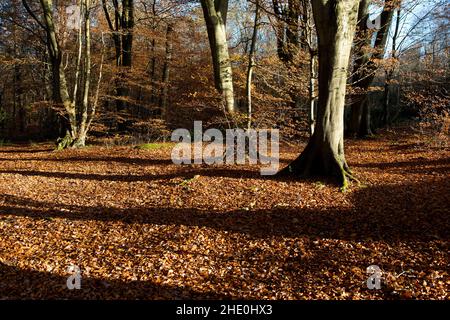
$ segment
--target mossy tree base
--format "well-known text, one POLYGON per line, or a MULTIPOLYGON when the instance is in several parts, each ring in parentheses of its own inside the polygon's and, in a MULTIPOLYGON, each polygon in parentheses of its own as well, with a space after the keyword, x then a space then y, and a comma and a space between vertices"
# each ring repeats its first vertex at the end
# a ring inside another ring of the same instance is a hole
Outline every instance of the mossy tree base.
POLYGON ((333 151, 331 147, 326 145, 322 146, 318 146, 312 138, 310 142, 298 158, 278 173, 278 176, 291 176, 300 178, 323 177, 329 177, 333 179, 344 189, 347 189, 349 181, 358 181, 353 175, 347 163, 343 152, 333 151))
POLYGON ((59 138, 57 141, 57 145, 56 150, 62 150, 70 148, 84 148, 85 146, 85 136, 84 138, 80 138, 74 139, 70 133, 67 133, 65 137, 63 138, 59 138))

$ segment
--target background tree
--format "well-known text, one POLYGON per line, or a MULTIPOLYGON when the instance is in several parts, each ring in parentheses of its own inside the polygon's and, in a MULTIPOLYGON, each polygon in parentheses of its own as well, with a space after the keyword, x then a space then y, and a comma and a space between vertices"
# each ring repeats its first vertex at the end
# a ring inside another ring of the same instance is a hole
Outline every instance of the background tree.
POLYGON ((258 29, 260 26, 260 7, 259 0, 256 0, 255 5, 255 12, 253 29, 251 38, 249 51, 248 55, 248 63, 246 84, 247 104, 247 113, 248 117, 247 124, 247 128, 250 129, 252 121, 252 86, 253 70, 255 66, 255 57, 256 45, 258 33, 258 29))
MULTIPOLYGON (((90 105, 89 96, 91 76, 91 34, 90 30, 91 0, 84 0, 80 2, 80 24, 78 27, 78 51, 72 97, 70 94, 65 67, 62 63, 63 52, 58 35, 53 13, 54 7, 51 0, 40 0, 43 14, 43 22, 39 22, 45 30, 47 35, 48 49, 50 54, 53 73, 53 82, 58 81, 53 85, 54 90, 60 90, 53 95, 59 98, 64 107, 69 124, 69 128, 66 135, 59 143, 58 148, 65 148, 69 146, 78 147, 84 147, 87 133, 90 124, 94 115, 94 109, 90 105)), ((40 21, 38 17, 28 8, 29 12, 35 17, 36 21, 40 21)), ((27 6, 26 1, 23 5, 27 6)))
POLYGON ((228 9, 228 0, 201 0, 201 3, 206 24, 210 46, 213 65, 215 85, 217 90, 223 95, 225 104, 226 110, 231 113, 235 112, 234 101, 233 77, 228 45, 226 28, 228 9))
MULTIPOLYGON (((122 112, 126 107, 126 102, 128 94, 128 88, 126 79, 132 64, 133 32, 135 23, 134 18, 134 0, 114 0, 110 1, 106 0, 102 0, 102 5, 106 20, 114 42, 115 54, 115 61, 118 69, 116 89, 117 100, 116 101, 117 111, 122 112)), ((125 129, 123 121, 119 121, 119 129, 125 129)))
MULTIPOLYGON (((229 120, 217 104, 218 96, 214 79, 209 39, 201 1, 178 0, 133 1, 133 20, 131 53, 132 67, 117 68, 117 57, 123 54, 122 50, 117 51, 114 36, 125 35, 125 30, 116 31, 114 2, 92 1, 91 20, 91 61, 88 111, 98 103, 96 115, 91 122, 89 134, 90 143, 127 144, 168 140, 171 130, 181 127, 191 128, 194 120, 202 120, 206 127, 224 128, 229 126, 229 120), (102 77, 107 86, 98 86, 100 66, 104 66, 102 77), (119 100, 117 90, 119 83, 128 91, 119 100), (110 28, 104 10, 105 2, 114 28, 110 28), (127 108, 117 112, 117 100, 122 101, 127 108), (105 45, 102 51, 102 34, 105 45)), ((252 128, 279 128, 284 141, 294 144, 308 141, 316 123, 318 89, 317 36, 310 1, 277 1, 284 15, 275 12, 273 0, 258 0, 259 24, 255 34, 255 1, 230 0, 226 14, 228 57, 232 68, 234 119, 237 126, 248 127, 248 112, 250 88, 252 128), (284 47, 294 48, 291 62, 282 61, 279 56, 279 33, 282 25, 284 47), (249 64, 251 55, 254 61, 249 85, 249 64), (297 13, 288 19, 289 7, 296 8, 297 13), (289 40, 297 46, 286 46, 289 40), (252 50, 253 38, 256 44, 252 50)), ((0 140, 30 140, 55 139, 70 131, 69 117, 60 97, 59 69, 63 70, 71 103, 75 103, 77 126, 81 120, 85 87, 85 48, 78 65, 79 47, 78 31, 67 29, 68 10, 73 4, 72 0, 52 1, 52 12, 60 55, 56 55, 45 27, 41 2, 27 1, 28 11, 22 0, 10 0, 0 3, 0 69, 3 75, 0 79, 0 140), (76 99, 72 94, 77 83, 76 99)), ((439 93, 440 101, 445 102, 445 77, 448 34, 443 0, 434 0, 426 3, 415 0, 403 0, 400 15, 394 10, 385 48, 377 50, 374 45, 383 30, 373 31, 372 35, 359 31, 353 43, 353 58, 349 64, 352 70, 348 77, 348 117, 352 112, 352 104, 364 96, 370 110, 371 129, 382 128, 387 105, 392 126, 399 122, 414 119, 432 119, 433 109, 440 118, 444 113, 439 103, 426 103, 427 91, 439 93), (357 87, 373 77, 367 89, 357 87), (398 17, 400 22, 397 36, 394 38, 398 17)), ((376 12, 390 13, 385 8, 369 5, 369 17, 374 19, 376 12)), ((117 1, 120 17, 123 13, 122 1, 117 1)), ((83 49, 86 42, 82 33, 83 49)), ((363 112, 361 119, 368 119, 363 112)))
POLYGON ((383 60, 390 28, 396 7, 399 6, 401 1, 395 0, 386 0, 380 18, 380 30, 375 30, 370 28, 369 13, 369 5, 372 1, 362 0, 360 6, 358 14, 358 24, 356 42, 355 58, 352 75, 352 85, 356 92, 352 97, 350 120, 347 131, 349 135, 364 137, 372 135, 370 116, 370 107, 368 99, 369 87, 372 83, 376 75, 377 70, 381 64, 378 62, 383 60), (374 42, 372 46, 372 38, 374 30, 376 33, 374 42))

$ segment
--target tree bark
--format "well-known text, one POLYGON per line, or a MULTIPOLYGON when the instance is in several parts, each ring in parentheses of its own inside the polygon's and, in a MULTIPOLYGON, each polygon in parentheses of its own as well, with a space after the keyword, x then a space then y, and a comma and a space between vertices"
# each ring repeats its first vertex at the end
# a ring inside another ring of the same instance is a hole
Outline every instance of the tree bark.
POLYGON ((164 64, 163 68, 162 83, 162 87, 160 100, 161 118, 163 119, 167 119, 168 111, 169 94, 170 76, 170 68, 172 59, 173 47, 173 33, 174 31, 173 26, 170 22, 167 26, 166 35, 166 52, 164 64))
MULTIPOLYGON (((112 33, 112 37, 114 42, 116 57, 115 56, 116 65, 119 69, 116 84, 116 107, 119 112, 123 111, 127 109, 127 104, 124 100, 129 94, 129 89, 123 83, 126 78, 128 69, 132 67, 132 52, 133 42, 134 20, 134 0, 122 0, 122 9, 120 12, 119 1, 115 0, 112 1, 114 12, 113 19, 111 19, 106 0, 102 0, 103 9, 108 26, 112 33)), ((120 130, 124 130, 125 128, 123 123, 119 123, 118 128, 120 130)))
POLYGON ((308 116, 310 136, 314 134, 316 120, 317 102, 317 82, 318 78, 317 71, 318 62, 317 41, 314 30, 314 24, 311 5, 310 1, 304 0, 302 2, 302 23, 301 27, 302 33, 302 42, 309 52, 309 109, 308 116))
POLYGON ((64 69, 61 62, 62 60, 62 54, 59 43, 57 38, 56 31, 53 19, 53 7, 52 0, 40 0, 43 11, 45 28, 47 33, 47 38, 52 67, 53 77, 53 82, 58 81, 54 85, 54 89, 58 88, 58 97, 62 103, 67 114, 70 127, 69 134, 73 139, 76 136, 77 128, 76 109, 70 98, 64 69))
POLYGON ((252 82, 253 72, 255 65, 255 51, 259 25, 260 15, 259 0, 256 0, 255 6, 256 6, 255 10, 255 14, 253 30, 249 52, 247 72, 246 81, 247 108, 247 129, 250 130, 252 123, 252 82))
POLYGON ((80 22, 84 22, 84 26, 80 24, 80 28, 78 34, 78 54, 74 85, 73 97, 70 97, 64 68, 61 63, 62 52, 57 37, 53 16, 53 5, 51 0, 40 0, 43 11, 44 21, 43 26, 47 33, 48 45, 48 49, 50 53, 52 69, 54 73, 54 81, 58 80, 59 95, 69 120, 70 128, 66 136, 58 140, 58 149, 70 147, 84 147, 87 134, 89 127, 95 112, 94 108, 90 107, 89 95, 91 72, 91 48, 90 25, 90 20, 91 0, 80 0, 80 22), (78 88, 79 84, 83 89, 83 93, 81 99, 78 99, 78 88), (77 101, 81 100, 81 104, 77 101))
MULTIPOLYGON (((389 66, 385 73, 386 74, 384 90, 383 111, 384 111, 383 120, 385 126, 388 127, 391 125, 392 122, 390 108, 391 101, 390 103, 391 81, 393 80, 395 72, 395 63, 394 65, 389 66)), ((400 26, 401 18, 401 10, 400 7, 397 11, 397 15, 392 43, 392 53, 391 53, 393 61, 396 62, 397 58, 397 43, 400 26)))
POLYGON ((232 113, 235 111, 233 79, 231 63, 229 53, 226 31, 226 23, 228 7, 228 0, 201 0, 202 7, 207 28, 208 35, 213 63, 214 76, 216 89, 223 95, 226 109, 227 112, 232 113))
MULTIPOLYGON (((89 119, 92 115, 89 112, 89 94, 90 90, 91 70, 91 48, 90 25, 90 0, 82 0, 84 3, 84 37, 85 41, 84 54, 84 78, 83 76, 84 84, 81 111, 80 113, 81 115, 79 127, 75 140, 73 144, 74 147, 84 147, 86 139, 88 127, 88 123, 89 119)), ((74 95, 74 101, 76 98, 74 95)))
POLYGON ((300 48, 299 34, 300 0, 287 0, 287 5, 284 9, 280 0, 272 0, 273 8, 279 24, 276 26, 277 40, 277 53, 280 60, 288 65, 294 62, 294 60, 300 48))
POLYGON ((356 28, 359 0, 313 0, 312 5, 318 36, 319 72, 319 90, 317 124, 314 133, 302 154, 287 167, 280 172, 281 175, 290 174, 303 177, 312 176, 326 176, 336 178, 343 187, 347 186, 347 179, 352 177, 345 158, 344 149, 344 109, 346 89, 347 72, 352 44, 356 28))
POLYGON ((316 122, 317 97, 316 89, 317 85, 317 71, 316 73, 317 65, 317 53, 310 49, 310 73, 309 96, 309 100, 310 104, 309 113, 309 121, 310 137, 314 134, 316 122))

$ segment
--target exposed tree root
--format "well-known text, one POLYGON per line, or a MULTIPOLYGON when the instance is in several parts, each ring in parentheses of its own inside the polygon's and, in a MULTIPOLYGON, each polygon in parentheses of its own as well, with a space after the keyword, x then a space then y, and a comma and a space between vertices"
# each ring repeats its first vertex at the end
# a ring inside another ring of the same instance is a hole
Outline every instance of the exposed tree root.
POLYGON ((70 133, 68 132, 67 132, 65 137, 63 138, 59 138, 58 137, 56 150, 63 150, 68 148, 72 145, 73 141, 73 139, 70 133))
POLYGON ((64 138, 60 138, 56 141, 57 145, 56 150, 62 150, 70 148, 81 148, 85 147, 85 140, 83 139, 74 139, 71 134, 67 132, 65 137, 64 138))
POLYGON ((360 183, 355 177, 351 171, 343 155, 338 155, 327 148, 323 149, 313 148, 310 143, 298 158, 286 167, 276 175, 281 177, 292 176, 301 178, 320 177, 331 177, 338 183, 342 190, 348 189, 348 181, 354 181, 360 183))

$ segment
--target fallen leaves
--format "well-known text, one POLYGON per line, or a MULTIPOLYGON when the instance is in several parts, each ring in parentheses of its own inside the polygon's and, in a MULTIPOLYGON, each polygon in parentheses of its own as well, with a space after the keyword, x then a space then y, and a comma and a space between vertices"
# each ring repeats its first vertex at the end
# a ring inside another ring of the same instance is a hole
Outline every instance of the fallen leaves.
MULTIPOLYGON (((335 186, 311 181, 284 180, 260 177, 258 166, 175 166, 170 161, 170 148, 139 150, 125 147, 105 148, 96 147, 61 152, 41 151, 11 147, 0 149, 0 298, 176 299, 181 298, 204 299, 213 298, 278 299, 448 299, 449 179, 449 153, 447 149, 435 150, 406 147, 411 144, 406 134, 393 146, 391 137, 374 140, 349 142, 347 156, 355 172, 364 183, 363 188, 353 185, 347 193, 341 193, 335 186), (80 265, 83 277, 82 290, 71 292, 65 288, 68 265, 80 265), (382 290, 368 290, 366 268, 373 264, 379 265, 383 272, 382 290)), ((281 156, 285 164, 298 154, 299 149, 285 148, 281 156)))

